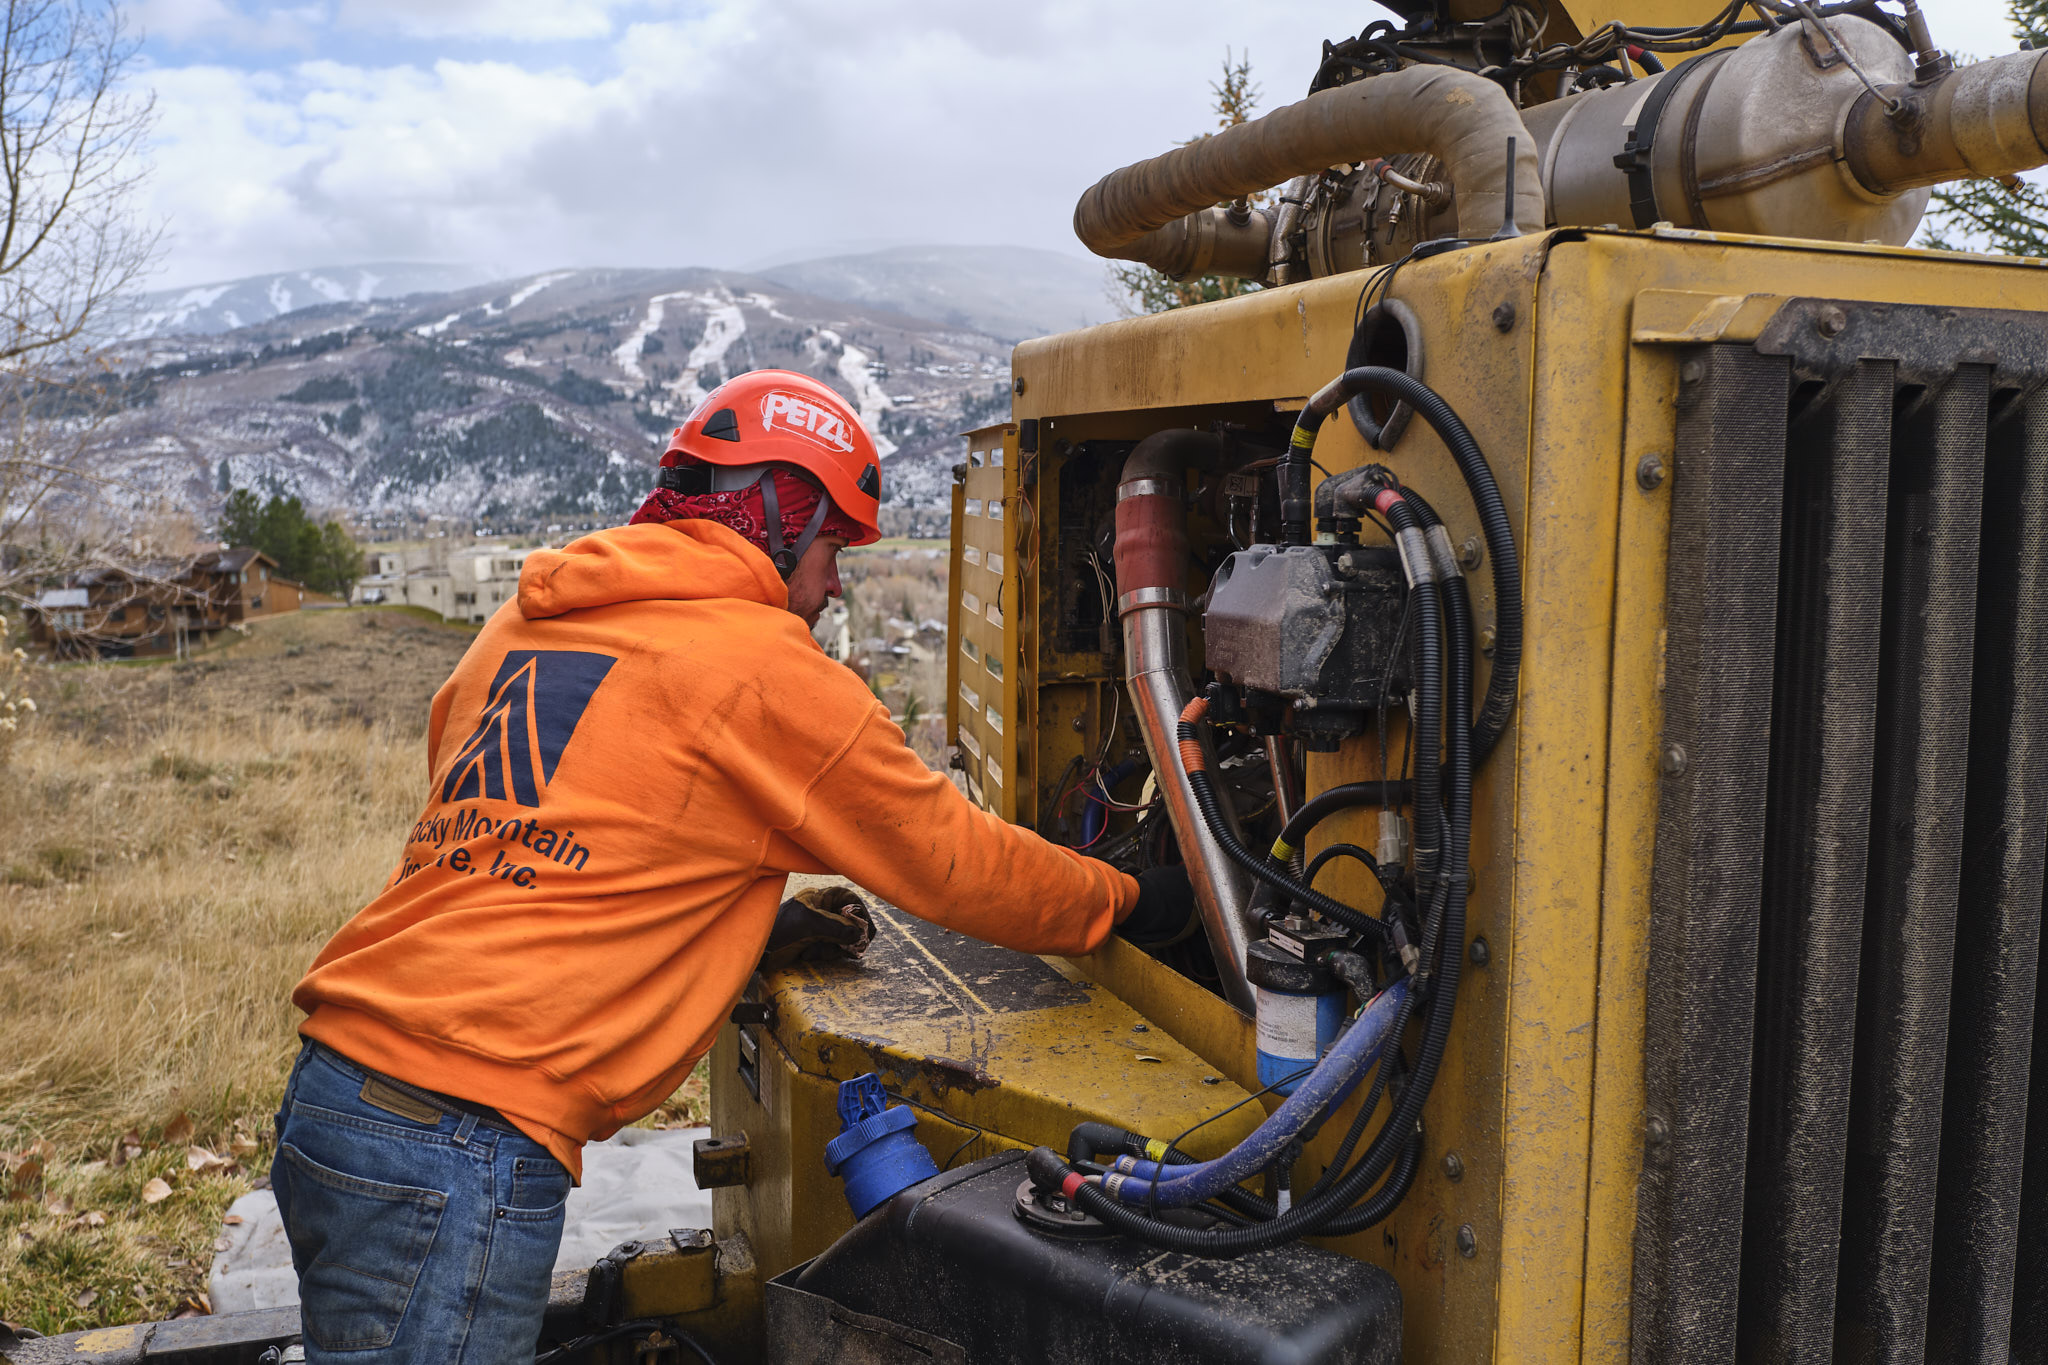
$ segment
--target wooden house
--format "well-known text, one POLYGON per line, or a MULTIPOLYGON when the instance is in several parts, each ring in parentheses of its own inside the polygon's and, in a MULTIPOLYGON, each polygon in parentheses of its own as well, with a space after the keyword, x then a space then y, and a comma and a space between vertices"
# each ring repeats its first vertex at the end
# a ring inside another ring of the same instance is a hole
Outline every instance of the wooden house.
POLYGON ((309 607, 341 604, 277 573, 277 561, 256 549, 243 547, 210 551, 187 560, 93 569, 74 575, 64 586, 45 591, 27 614, 30 639, 40 650, 58 659, 163 657, 182 654, 214 633, 258 618, 309 607))

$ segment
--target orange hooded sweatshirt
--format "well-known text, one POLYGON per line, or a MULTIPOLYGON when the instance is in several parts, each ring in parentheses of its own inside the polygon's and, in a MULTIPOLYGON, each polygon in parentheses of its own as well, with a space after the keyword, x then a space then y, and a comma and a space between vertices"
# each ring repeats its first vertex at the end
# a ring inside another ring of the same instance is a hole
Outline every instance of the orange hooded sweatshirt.
POLYGON ((430 798, 384 891, 329 941, 293 994, 306 1034, 361 1064, 431 1090, 494 1107, 580 1175, 580 1147, 653 1110, 706 1052, 758 961, 788 873, 838 872, 916 916, 1024 952, 1078 954, 1094 949, 1136 904, 1135 880, 977 809, 944 777, 927 769, 862 681, 816 646, 765 555, 723 525, 694 520, 613 528, 527 558, 517 599, 495 613, 432 703, 428 748, 430 798))

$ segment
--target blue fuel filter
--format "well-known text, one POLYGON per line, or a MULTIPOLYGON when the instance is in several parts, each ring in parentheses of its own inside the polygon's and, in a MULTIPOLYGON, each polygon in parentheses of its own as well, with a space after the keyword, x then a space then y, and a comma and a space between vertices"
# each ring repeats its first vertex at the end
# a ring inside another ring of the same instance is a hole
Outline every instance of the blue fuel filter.
POLYGON ((1255 989, 1256 1068, 1260 1084, 1289 1095, 1334 1042, 1346 1015, 1347 992, 1341 981, 1326 967, 1301 959, 1269 939, 1250 944, 1247 957, 1247 977, 1255 989))

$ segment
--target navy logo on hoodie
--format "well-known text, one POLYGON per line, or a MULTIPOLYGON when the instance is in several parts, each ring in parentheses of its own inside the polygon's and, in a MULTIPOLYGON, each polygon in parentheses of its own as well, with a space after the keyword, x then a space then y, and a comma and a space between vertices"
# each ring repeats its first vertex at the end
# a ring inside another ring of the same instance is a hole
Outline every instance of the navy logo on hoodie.
POLYGON ((591 698, 617 659, 590 652, 518 650, 508 653, 492 683, 480 721, 459 752, 441 793, 443 802, 477 799, 512 800, 521 806, 536 807, 591 698))

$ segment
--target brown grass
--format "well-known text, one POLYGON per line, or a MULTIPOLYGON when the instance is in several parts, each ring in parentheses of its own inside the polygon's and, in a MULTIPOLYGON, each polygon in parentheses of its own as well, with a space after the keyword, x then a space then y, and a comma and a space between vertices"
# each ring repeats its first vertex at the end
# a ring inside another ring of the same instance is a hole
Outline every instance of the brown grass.
POLYGON ((51 669, 33 682, 40 708, 0 778, 0 1052, 0 1146, 7 1154, 0 1206, 0 1316, 47 1333, 189 1311, 201 1298, 222 1210, 268 1171, 270 1118, 296 1045, 289 991, 321 943, 382 884, 420 799, 420 746, 429 698, 468 642, 469 632, 368 610, 279 619, 192 663, 51 669), (233 1170, 196 1172, 187 1157, 192 1146, 226 1155, 240 1137, 233 1170), (171 1184, 171 1197, 145 1204, 140 1191, 154 1177, 171 1184), (137 1159, 115 1166, 131 1130, 140 1139, 137 1159))
MULTIPOLYGON (((385 881, 422 800, 423 739, 430 699, 474 634, 401 609, 361 609, 279 617, 189 662, 38 669, 27 681, 39 708, 0 757, 0 1055, 0 1318, 49 1334, 200 1310, 221 1214, 233 1199, 267 1181, 271 1119, 297 1042, 289 992, 321 945, 385 881), (227 1170, 192 1170, 192 1147, 237 1158, 227 1170), (146 1204, 141 1191, 158 1177, 172 1186, 170 1197, 146 1204)), ((943 615, 944 562, 876 555, 848 587, 863 617, 943 615)), ((708 1114, 703 1068, 644 1123, 654 1126, 701 1124, 708 1114)), ((943 714, 943 657, 935 673, 889 680, 899 711, 911 695, 943 714)))
MULTIPOLYGON (((849 615, 848 625, 857 652, 868 638, 890 638, 889 617, 916 623, 930 618, 945 623, 948 613, 948 561, 944 553, 933 554, 919 542, 885 543, 842 554, 840 565, 849 615)), ((947 663, 943 641, 930 660, 900 659, 881 654, 872 661, 870 685, 900 721, 913 747, 931 766, 944 768, 947 744, 943 730, 946 696, 947 663)))

